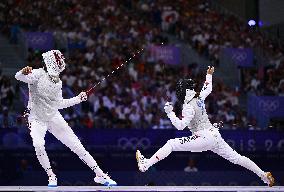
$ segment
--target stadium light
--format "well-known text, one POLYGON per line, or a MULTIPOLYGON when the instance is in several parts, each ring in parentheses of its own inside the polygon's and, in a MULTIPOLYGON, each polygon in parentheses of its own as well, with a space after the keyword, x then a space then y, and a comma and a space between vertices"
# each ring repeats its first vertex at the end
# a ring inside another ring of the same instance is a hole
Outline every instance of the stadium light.
POLYGON ((254 20, 249 20, 248 23, 249 26, 255 26, 256 25, 256 21, 254 20))

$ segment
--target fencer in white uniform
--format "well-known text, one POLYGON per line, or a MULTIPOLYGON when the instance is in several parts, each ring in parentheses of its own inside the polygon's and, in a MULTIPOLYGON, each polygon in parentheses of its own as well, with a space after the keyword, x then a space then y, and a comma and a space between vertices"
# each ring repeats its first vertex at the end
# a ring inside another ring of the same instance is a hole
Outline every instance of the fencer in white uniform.
POLYGON ((165 158, 173 151, 189 151, 194 152, 211 151, 235 164, 241 165, 259 176, 264 182, 270 186, 274 186, 274 179, 271 173, 262 171, 255 163, 248 158, 239 154, 226 143, 220 134, 218 129, 211 124, 207 115, 204 102, 206 98, 212 91, 212 75, 214 71, 214 67, 209 67, 207 71, 206 80, 200 93, 198 94, 194 91, 195 84, 192 79, 182 79, 177 83, 176 94, 178 99, 183 102, 182 119, 178 118, 173 111, 173 106, 168 101, 165 105, 164 109, 172 123, 178 130, 182 130, 187 127, 192 131, 192 136, 173 139, 168 140, 168 142, 153 155, 150 159, 146 159, 139 150, 136 153, 136 158, 138 163, 138 167, 140 171, 144 172, 148 170, 150 166, 165 158))
POLYGON ((57 179, 51 167, 50 162, 45 149, 45 140, 44 138, 47 130, 51 133, 59 140, 79 156, 79 158, 95 172, 96 176, 93 180, 99 184, 110 185, 116 185, 116 182, 112 180, 109 176, 102 171, 93 158, 85 149, 78 138, 59 112, 58 110, 61 109, 73 106, 87 100, 87 94, 83 91, 77 96, 70 99, 63 99, 62 94, 62 82, 59 77, 59 75, 65 68, 65 59, 62 53, 58 50, 52 50, 42 54, 44 64, 44 68, 34 69, 28 66, 16 73, 15 78, 20 81, 27 83, 29 88, 29 98, 28 107, 30 111, 28 118, 29 128, 37 158, 49 177, 49 187, 57 187, 57 179))

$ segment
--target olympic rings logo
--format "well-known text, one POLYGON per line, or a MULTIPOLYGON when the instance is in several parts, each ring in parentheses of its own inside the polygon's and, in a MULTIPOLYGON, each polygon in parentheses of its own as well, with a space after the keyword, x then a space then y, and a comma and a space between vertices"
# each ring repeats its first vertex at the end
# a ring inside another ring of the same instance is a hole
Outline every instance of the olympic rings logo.
POLYGON ((278 109, 280 104, 278 100, 268 101, 260 100, 259 102, 259 106, 263 111, 267 113, 268 112, 272 112, 278 109))
POLYGON ((34 35, 36 36, 30 36, 29 39, 30 42, 36 44, 43 44, 48 40, 47 37, 39 35, 34 35))
POLYGON ((146 137, 140 138, 135 137, 131 138, 129 138, 123 137, 118 140, 118 147, 124 150, 129 149, 135 150, 138 149, 143 149, 143 150, 147 149, 151 146, 151 142, 148 137, 147 139, 146 137))
POLYGON ((243 52, 234 52, 232 56, 232 59, 237 61, 240 62, 241 62, 247 59, 247 53, 243 52))

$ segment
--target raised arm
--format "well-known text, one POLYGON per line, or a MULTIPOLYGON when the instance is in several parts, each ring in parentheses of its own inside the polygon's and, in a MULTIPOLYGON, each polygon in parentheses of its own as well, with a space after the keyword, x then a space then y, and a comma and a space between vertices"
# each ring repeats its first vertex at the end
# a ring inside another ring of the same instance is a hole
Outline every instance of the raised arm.
POLYGON ((178 130, 182 130, 189 125, 190 122, 194 116, 195 112, 192 106, 188 104, 184 104, 182 113, 183 117, 182 119, 178 118, 174 112, 173 111, 173 106, 168 102, 167 102, 164 107, 165 111, 171 122, 178 130))
POLYGON ((203 86, 199 95, 199 98, 204 101, 207 96, 212 92, 212 75, 214 72, 214 67, 210 67, 209 65, 206 76, 206 81, 205 81, 203 86))
POLYGON ((63 99, 62 95, 62 91, 61 91, 58 96, 58 104, 57 102, 58 109, 62 109, 67 108, 80 103, 87 100, 87 94, 85 92, 81 92, 79 95, 69 99, 63 99))
POLYGON ((26 67, 25 67, 21 70, 16 73, 15 78, 20 81, 30 84, 32 84, 38 80, 41 74, 41 69, 31 69, 33 68, 28 66, 26 67))

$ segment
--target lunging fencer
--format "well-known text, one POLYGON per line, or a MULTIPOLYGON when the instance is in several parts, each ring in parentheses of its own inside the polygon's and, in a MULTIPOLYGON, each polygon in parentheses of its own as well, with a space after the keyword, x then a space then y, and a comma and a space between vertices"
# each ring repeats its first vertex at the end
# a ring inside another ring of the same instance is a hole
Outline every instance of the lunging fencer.
POLYGON ((58 50, 52 50, 42 54, 44 64, 44 68, 34 69, 28 66, 16 73, 15 78, 20 81, 27 83, 29 88, 29 96, 28 107, 30 111, 28 118, 29 128, 37 158, 49 177, 49 187, 57 187, 57 179, 51 167, 50 162, 45 149, 45 140, 44 138, 47 131, 51 133, 59 140, 79 156, 79 158, 95 172, 96 176, 93 180, 97 183, 110 186, 111 185, 116 185, 116 182, 112 180, 109 176, 102 171, 96 162, 86 149, 83 146, 78 138, 59 112, 59 109, 67 108, 87 100, 87 94, 83 91, 77 96, 70 99, 63 99, 62 94, 62 82, 59 76, 61 72, 66 68, 65 59, 62 53, 58 50))
POLYGON ((205 107, 205 100, 212 90, 212 75, 214 71, 214 67, 209 67, 207 71, 206 80, 199 94, 196 93, 195 88, 195 82, 191 79, 182 79, 178 81, 176 89, 176 94, 179 101, 183 103, 182 118, 178 118, 174 112, 172 104, 168 102, 165 105, 164 109, 168 117, 172 123, 178 130, 182 130, 187 127, 192 131, 192 136, 173 139, 168 140, 168 142, 153 155, 150 159, 146 159, 138 149, 136 155, 139 170, 143 172, 147 171, 152 165, 165 158, 173 151, 189 151, 194 152, 211 151, 235 164, 242 166, 258 175, 262 179, 264 183, 268 184, 270 187, 274 185, 274 178, 270 172, 265 172, 258 167, 255 163, 248 158, 239 154, 226 143, 219 132, 218 128, 213 126, 210 122, 205 107))

